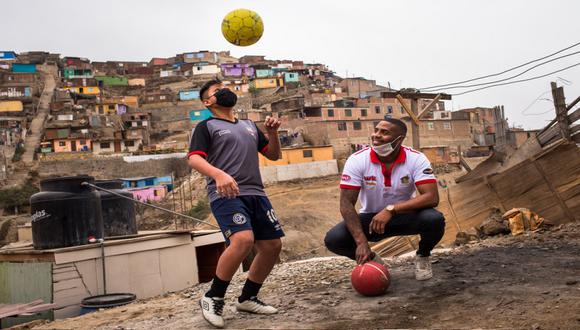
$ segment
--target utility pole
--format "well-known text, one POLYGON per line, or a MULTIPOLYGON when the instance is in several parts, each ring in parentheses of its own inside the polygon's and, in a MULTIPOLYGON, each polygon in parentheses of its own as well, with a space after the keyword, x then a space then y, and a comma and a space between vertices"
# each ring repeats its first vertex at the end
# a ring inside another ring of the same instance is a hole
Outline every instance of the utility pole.
POLYGON ((396 98, 405 110, 411 119, 412 139, 414 149, 420 151, 420 119, 440 100, 451 100, 451 95, 445 94, 422 93, 417 91, 407 91, 403 90, 393 92, 389 91, 380 93, 382 98, 396 98), (421 111, 418 111, 418 99, 427 99, 432 101, 424 107, 421 111), (405 101, 405 100, 410 100, 410 108, 405 101))
POLYGON ((557 87, 556 82, 551 82, 551 86, 554 105, 556 113, 556 118, 562 137, 567 140, 570 141, 571 136, 569 127, 570 125, 567 115, 568 110, 566 105, 563 87, 557 87))

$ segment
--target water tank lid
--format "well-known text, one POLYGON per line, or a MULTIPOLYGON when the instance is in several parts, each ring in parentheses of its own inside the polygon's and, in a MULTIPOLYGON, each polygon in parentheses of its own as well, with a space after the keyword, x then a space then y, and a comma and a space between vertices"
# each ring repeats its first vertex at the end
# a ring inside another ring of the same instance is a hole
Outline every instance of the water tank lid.
POLYGON ((115 306, 122 304, 130 303, 136 299, 136 295, 131 293, 111 293, 113 294, 98 295, 85 298, 81 301, 81 307, 95 307, 104 308, 110 305, 115 306))
POLYGON ((59 182, 68 181, 73 181, 85 179, 83 180, 88 181, 93 181, 94 177, 87 175, 79 175, 77 176, 73 176, 57 177, 49 178, 41 180, 41 183, 59 182))

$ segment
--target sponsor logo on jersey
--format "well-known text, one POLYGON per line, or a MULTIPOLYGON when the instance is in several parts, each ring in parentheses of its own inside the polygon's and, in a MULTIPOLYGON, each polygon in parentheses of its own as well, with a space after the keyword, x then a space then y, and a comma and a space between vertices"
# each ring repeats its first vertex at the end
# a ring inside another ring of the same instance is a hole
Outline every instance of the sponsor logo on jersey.
POLYGON ((223 130, 218 131, 218 135, 221 136, 227 134, 231 134, 231 130, 227 129, 223 130))
POLYGON ((363 177, 365 184, 365 186, 370 186, 372 187, 376 186, 377 183, 375 182, 377 181, 376 176, 365 176, 363 177))

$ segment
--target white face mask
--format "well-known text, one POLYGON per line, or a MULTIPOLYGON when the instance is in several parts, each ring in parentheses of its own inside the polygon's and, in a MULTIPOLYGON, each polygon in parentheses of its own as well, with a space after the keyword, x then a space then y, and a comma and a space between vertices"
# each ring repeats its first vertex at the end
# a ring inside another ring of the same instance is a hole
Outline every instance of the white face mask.
POLYGON ((399 136, 391 142, 376 146, 373 145, 372 148, 378 156, 383 157, 385 157, 389 155, 394 151, 395 147, 393 147, 393 144, 402 136, 399 136))

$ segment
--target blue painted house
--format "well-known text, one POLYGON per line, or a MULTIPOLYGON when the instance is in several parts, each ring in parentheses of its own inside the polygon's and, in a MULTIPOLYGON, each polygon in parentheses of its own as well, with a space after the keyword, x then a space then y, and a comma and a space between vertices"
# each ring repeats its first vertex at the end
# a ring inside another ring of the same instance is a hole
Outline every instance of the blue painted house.
POLYGON ((194 100, 199 99, 199 90, 188 90, 186 91, 180 91, 179 94, 179 100, 184 101, 190 100, 194 100))
POLYGON ((273 70, 269 69, 257 69, 256 72, 256 77, 259 78, 270 77, 274 76, 274 74, 273 70))
POLYGON ((173 184, 171 175, 166 175, 168 176, 162 176, 156 177, 154 181, 155 183, 155 185, 161 185, 166 187, 168 192, 172 191, 173 189, 173 184))
POLYGON ((125 178, 121 178, 119 179, 123 181, 123 187, 126 188, 141 188, 145 187, 154 186, 155 185, 155 181, 157 178, 153 176, 149 177, 141 177, 125 178))
POLYGON ((189 116, 190 114, 190 119, 193 121, 199 121, 207 119, 211 117, 212 117, 211 111, 207 109, 202 109, 200 110, 194 110, 190 111, 189 116))
POLYGON ((17 56, 15 52, 11 51, 0 51, 0 61, 9 61, 16 60, 17 56))
POLYGON ((12 72, 17 73, 35 73, 37 72, 35 64, 29 64, 16 63, 12 64, 12 72))
POLYGON ((284 75, 284 80, 286 83, 293 82, 299 82, 299 74, 295 72, 285 72, 284 75))

